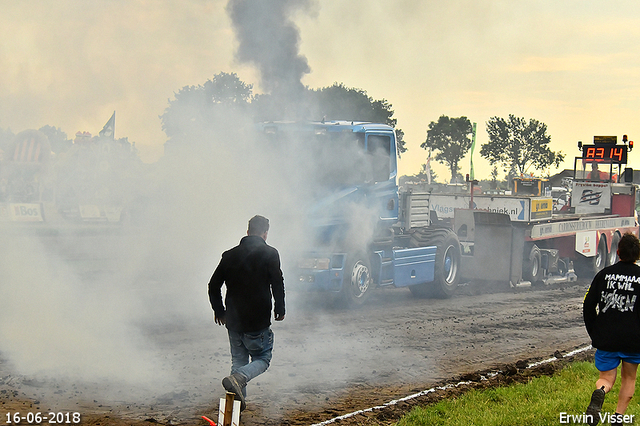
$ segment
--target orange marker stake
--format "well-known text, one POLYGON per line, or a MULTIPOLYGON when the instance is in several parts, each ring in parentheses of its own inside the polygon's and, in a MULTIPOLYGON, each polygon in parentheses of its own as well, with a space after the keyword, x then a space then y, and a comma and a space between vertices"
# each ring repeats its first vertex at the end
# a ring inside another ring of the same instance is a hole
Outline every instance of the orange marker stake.
POLYGON ((202 418, 208 422, 211 426, 216 426, 216 423, 210 419, 205 416, 202 416, 202 418))

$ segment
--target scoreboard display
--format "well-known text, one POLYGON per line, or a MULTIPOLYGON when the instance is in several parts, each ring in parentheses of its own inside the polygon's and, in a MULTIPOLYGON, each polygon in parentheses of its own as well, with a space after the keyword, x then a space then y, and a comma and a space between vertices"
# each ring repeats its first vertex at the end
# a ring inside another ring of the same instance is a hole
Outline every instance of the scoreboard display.
POLYGON ((582 147, 583 159, 600 162, 616 164, 627 164, 627 145, 601 144, 597 145, 585 145, 582 147))

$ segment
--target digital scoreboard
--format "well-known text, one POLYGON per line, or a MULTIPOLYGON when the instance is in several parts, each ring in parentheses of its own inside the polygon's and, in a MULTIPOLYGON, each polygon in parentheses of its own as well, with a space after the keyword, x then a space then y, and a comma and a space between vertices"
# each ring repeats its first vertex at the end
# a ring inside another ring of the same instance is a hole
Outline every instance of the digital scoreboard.
POLYGON ((600 144, 598 145, 582 145, 583 160, 588 160, 616 164, 627 164, 627 151, 628 147, 625 145, 600 144))

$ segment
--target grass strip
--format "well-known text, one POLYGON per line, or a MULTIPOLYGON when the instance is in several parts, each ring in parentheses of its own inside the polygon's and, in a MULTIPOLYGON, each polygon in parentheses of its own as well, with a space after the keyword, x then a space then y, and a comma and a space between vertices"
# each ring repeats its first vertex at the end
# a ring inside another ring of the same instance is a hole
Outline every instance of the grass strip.
MULTIPOLYGON (((462 425, 489 426, 505 425, 542 426, 568 424, 584 424, 580 419, 587 407, 599 373, 592 362, 574 362, 551 376, 533 377, 530 382, 483 390, 472 390, 456 398, 444 400, 430 406, 414 408, 398 422, 397 426, 445 425, 450 426, 462 425)), ((619 386, 619 377, 612 391, 607 394, 602 412, 613 414, 616 408, 619 386)), ((635 395, 626 414, 634 415, 632 424, 640 425, 640 406, 635 395)))

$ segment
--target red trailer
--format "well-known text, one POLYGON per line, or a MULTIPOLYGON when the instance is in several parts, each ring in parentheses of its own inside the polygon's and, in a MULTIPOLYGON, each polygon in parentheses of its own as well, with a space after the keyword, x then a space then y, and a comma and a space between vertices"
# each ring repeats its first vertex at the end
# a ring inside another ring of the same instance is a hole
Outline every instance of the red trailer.
POLYGON ((617 144, 617 137, 595 137, 592 145, 577 144, 583 154, 574 161, 574 175, 571 187, 571 202, 564 210, 553 213, 550 218, 520 222, 511 221, 509 215, 475 210, 456 210, 454 226, 463 247, 462 276, 467 279, 504 280, 515 285, 523 281, 539 283, 553 277, 572 277, 572 270, 580 277, 591 279, 601 268, 617 262, 617 244, 623 234, 629 232, 639 235, 636 207, 636 186, 633 182, 633 169, 622 170, 633 144, 625 135, 621 144, 617 144))

